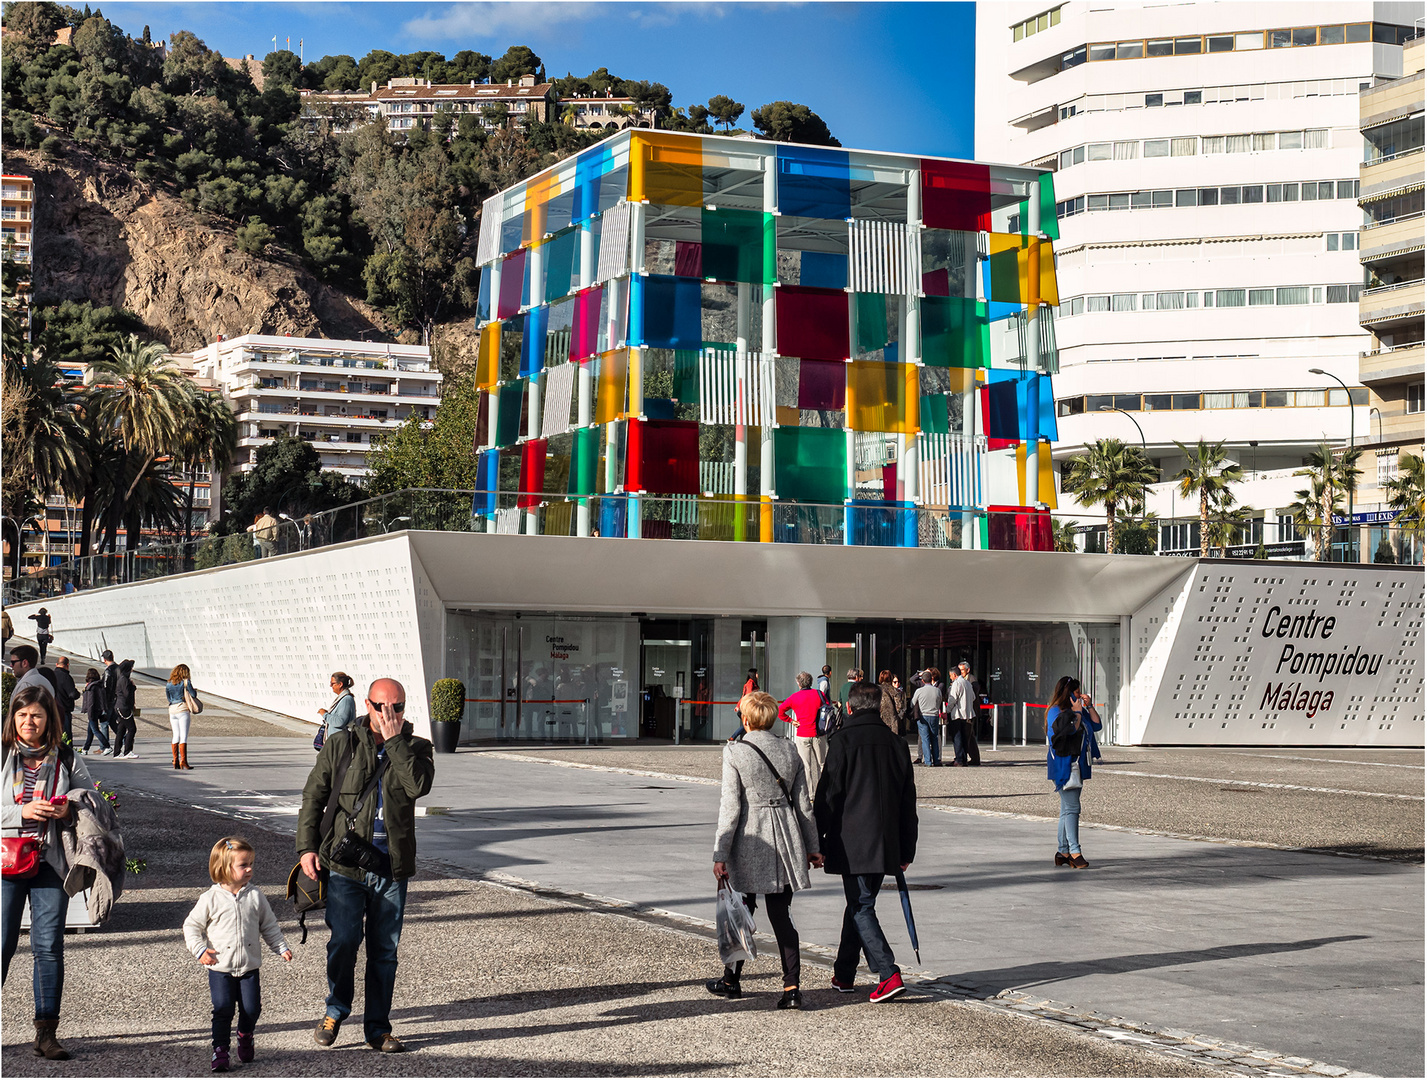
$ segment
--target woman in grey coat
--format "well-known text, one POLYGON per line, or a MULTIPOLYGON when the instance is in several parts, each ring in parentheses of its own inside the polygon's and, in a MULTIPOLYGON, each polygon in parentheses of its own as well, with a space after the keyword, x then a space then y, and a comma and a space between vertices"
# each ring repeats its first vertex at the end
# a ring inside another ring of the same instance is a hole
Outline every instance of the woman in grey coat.
MULTIPOLYGON (((785 989, 776 1007, 801 1009, 799 936, 789 914, 793 892, 811 886, 807 868, 823 865, 802 761, 790 740, 776 738, 770 731, 778 716, 778 703, 766 692, 753 692, 742 697, 737 712, 745 729, 724 747, 722 791, 713 863, 715 878, 743 895, 750 911, 755 910, 757 894, 763 894, 770 922, 780 949, 785 989)), ((741 960, 732 967, 725 967, 723 976, 706 984, 710 993, 731 998, 741 998, 741 960)))

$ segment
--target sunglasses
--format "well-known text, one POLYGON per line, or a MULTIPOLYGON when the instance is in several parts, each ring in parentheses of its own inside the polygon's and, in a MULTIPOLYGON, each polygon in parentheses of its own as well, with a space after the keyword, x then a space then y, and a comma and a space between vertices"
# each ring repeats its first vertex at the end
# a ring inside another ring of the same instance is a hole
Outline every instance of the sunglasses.
POLYGON ((400 713, 405 712, 406 702, 385 703, 387 702, 375 702, 368 699, 368 704, 376 707, 380 709, 389 704, 395 713, 400 713))

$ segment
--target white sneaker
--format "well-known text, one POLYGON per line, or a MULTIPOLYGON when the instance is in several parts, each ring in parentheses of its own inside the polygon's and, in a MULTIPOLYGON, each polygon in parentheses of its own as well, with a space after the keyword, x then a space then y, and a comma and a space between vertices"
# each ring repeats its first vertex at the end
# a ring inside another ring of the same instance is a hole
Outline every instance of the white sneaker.
POLYGON ((135 752, 131 751, 121 756, 126 759, 133 758, 137 758, 138 756, 135 752))

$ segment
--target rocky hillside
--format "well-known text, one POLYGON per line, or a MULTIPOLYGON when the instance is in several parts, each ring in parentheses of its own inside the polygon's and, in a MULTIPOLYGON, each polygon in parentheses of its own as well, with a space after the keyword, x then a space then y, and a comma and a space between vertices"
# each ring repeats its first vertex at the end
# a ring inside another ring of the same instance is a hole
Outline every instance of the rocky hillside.
MULTIPOLYGON (((35 189, 34 293, 39 304, 53 304, 67 299, 126 308, 140 317, 158 338, 176 350, 192 349, 217 339, 251 333, 338 338, 386 338, 396 331, 390 322, 368 304, 319 280, 288 252, 271 245, 261 258, 238 250, 231 223, 192 209, 175 196, 85 152, 67 141, 63 157, 53 161, 36 151, 7 150, 6 168, 35 176, 35 189)), ((472 348, 469 319, 439 328, 435 341, 449 344, 454 367, 464 366, 461 356, 472 348)))

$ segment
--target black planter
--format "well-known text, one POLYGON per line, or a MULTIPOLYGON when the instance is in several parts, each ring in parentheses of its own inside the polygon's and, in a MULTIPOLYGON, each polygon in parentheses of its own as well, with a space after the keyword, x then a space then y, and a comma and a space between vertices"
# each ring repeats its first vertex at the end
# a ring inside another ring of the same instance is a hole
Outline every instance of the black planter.
POLYGON ((440 721, 435 721, 431 723, 433 750, 438 753, 455 753, 460 739, 461 727, 460 722, 440 721))

